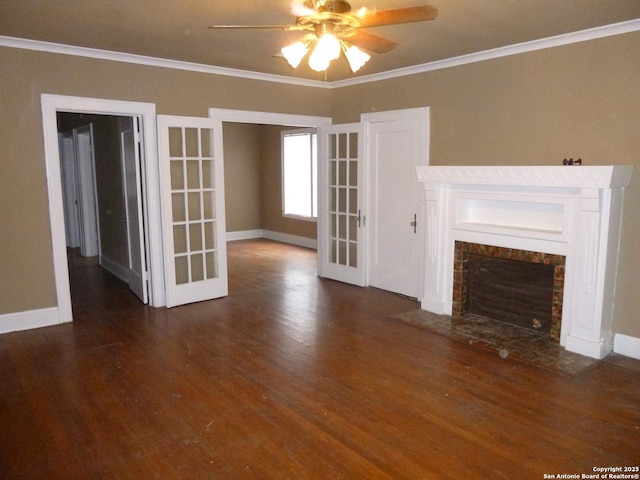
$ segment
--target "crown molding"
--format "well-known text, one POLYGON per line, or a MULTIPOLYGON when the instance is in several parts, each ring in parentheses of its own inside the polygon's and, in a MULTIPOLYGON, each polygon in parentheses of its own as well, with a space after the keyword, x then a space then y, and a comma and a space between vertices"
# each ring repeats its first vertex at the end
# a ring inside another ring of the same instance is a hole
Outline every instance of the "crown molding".
POLYGON ((332 82, 329 87, 337 88, 373 82, 422 73, 474 63, 514 55, 561 46, 612 36, 639 31, 640 27, 640 19, 638 19, 590 29, 507 46, 475 53, 389 71, 350 79, 332 82))
POLYGON ((0 36, 0 47, 16 48, 114 61, 218 75, 235 77, 301 86, 330 89, 369 83, 469 64, 524 53, 618 35, 640 31, 640 19, 628 21, 565 34, 538 40, 531 41, 427 63, 349 79, 330 82, 304 79, 208 65, 90 48, 4 36, 0 36))
POLYGON ((181 70, 209 74, 235 77, 302 86, 327 88, 329 84, 325 82, 257 72, 168 59, 83 47, 5 36, 0 36, 0 47, 7 47, 83 57, 157 67, 181 70))

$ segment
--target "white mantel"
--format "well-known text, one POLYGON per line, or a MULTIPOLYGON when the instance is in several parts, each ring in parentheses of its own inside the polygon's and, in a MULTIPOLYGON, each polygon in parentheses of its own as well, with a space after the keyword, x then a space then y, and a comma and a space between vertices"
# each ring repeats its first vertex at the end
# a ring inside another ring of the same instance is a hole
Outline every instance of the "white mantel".
POLYGON ((630 182, 633 166, 493 166, 417 167, 418 180, 424 184, 426 196, 426 226, 425 285, 421 308, 439 314, 452 314, 454 241, 461 241, 561 255, 566 257, 565 283, 560 344, 568 350, 596 358, 602 358, 611 352, 613 335, 611 331, 622 207, 623 190, 630 182))

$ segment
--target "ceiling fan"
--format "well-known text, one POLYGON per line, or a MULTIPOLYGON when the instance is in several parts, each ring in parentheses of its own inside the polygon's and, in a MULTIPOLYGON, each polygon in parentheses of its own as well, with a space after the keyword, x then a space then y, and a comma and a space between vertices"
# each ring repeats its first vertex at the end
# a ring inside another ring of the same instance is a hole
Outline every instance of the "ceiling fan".
POLYGON ((363 7, 354 13, 347 0, 293 0, 292 13, 297 16, 295 24, 287 25, 212 25, 207 28, 214 29, 276 29, 297 32, 306 32, 302 39, 291 45, 282 48, 281 52, 291 66, 295 69, 310 50, 309 67, 316 71, 325 71, 332 60, 337 59, 343 51, 353 73, 360 69, 371 57, 359 48, 378 53, 384 53, 393 49, 397 44, 387 39, 366 32, 360 29, 390 25, 434 20, 438 14, 437 8, 428 5, 380 11, 370 10, 363 7))

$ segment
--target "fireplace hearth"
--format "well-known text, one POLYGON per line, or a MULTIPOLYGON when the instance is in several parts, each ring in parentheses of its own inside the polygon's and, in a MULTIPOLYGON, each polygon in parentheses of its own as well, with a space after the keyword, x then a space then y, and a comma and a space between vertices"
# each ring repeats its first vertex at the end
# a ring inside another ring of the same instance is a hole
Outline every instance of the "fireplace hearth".
POLYGON ((485 248, 504 249, 498 257, 509 261, 513 251, 543 256, 542 264, 554 264, 554 289, 552 310, 556 313, 549 326, 549 335, 567 350, 594 358, 604 358, 613 348, 612 320, 621 220, 623 189, 629 184, 633 166, 601 166, 417 167, 418 180, 424 183, 426 201, 424 217, 426 227, 424 288, 421 309, 440 315, 453 315, 462 313, 461 305, 468 305, 463 286, 454 286, 456 242, 481 245, 485 248), (561 257, 564 261, 563 274, 559 262, 561 257), (563 282, 562 291, 558 290, 560 277, 563 282))

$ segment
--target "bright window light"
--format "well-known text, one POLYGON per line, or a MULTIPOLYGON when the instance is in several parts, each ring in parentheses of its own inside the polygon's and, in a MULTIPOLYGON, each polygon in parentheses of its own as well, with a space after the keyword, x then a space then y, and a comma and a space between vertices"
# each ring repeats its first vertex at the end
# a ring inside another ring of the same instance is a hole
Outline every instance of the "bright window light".
POLYGON ((314 129, 282 131, 283 215, 311 219, 317 218, 317 136, 314 129))

